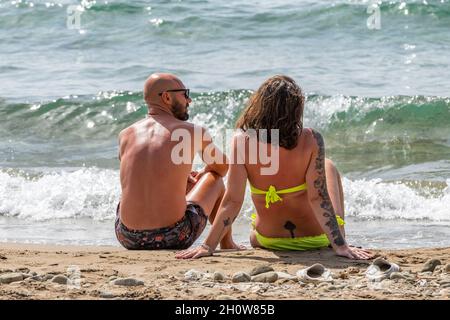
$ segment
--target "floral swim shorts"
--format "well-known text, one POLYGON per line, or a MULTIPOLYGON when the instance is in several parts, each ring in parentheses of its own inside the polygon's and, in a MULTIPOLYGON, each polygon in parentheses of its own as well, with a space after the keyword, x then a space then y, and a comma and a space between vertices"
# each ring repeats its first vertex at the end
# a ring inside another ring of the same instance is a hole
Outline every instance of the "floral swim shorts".
POLYGON ((200 235, 204 229, 208 220, 201 206, 192 202, 188 202, 184 217, 179 221, 167 227, 149 230, 130 230, 121 222, 119 213, 120 203, 117 207, 116 215, 115 228, 116 237, 123 247, 130 250, 147 250, 170 249, 185 249, 191 246, 200 235))

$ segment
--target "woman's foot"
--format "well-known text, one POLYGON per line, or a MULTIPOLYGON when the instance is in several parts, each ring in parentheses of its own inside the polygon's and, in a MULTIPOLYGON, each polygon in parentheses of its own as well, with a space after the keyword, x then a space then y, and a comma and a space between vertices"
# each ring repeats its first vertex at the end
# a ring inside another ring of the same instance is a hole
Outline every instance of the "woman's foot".
POLYGON ((247 249, 244 245, 240 245, 235 243, 234 241, 230 239, 231 240, 226 239, 228 240, 222 240, 220 244, 220 248, 223 250, 224 249, 244 250, 247 249))

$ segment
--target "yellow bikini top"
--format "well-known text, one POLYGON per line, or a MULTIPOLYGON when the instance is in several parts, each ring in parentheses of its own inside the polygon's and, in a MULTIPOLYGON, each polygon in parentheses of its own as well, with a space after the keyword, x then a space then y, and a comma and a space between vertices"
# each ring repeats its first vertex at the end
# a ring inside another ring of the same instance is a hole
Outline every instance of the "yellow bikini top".
POLYGON ((272 185, 270 185, 269 189, 266 191, 258 189, 254 187, 250 184, 250 188, 252 193, 261 195, 265 194, 266 205, 264 206, 269 209, 270 203, 274 203, 278 201, 282 201, 282 198, 277 194, 284 194, 291 193, 307 189, 307 186, 305 182, 304 184, 286 189, 278 190, 272 185))

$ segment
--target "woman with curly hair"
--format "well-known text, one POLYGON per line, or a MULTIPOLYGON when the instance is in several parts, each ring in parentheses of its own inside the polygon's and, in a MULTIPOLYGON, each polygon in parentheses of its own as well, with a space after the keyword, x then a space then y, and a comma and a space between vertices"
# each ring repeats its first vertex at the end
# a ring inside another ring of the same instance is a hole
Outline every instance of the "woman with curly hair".
POLYGON ((240 131, 233 137, 231 160, 226 191, 213 225, 205 241, 201 246, 177 253, 176 258, 195 258, 211 255, 223 236, 229 229, 242 207, 247 180, 249 181, 252 198, 256 211, 252 218, 253 229, 250 235, 250 242, 253 247, 265 248, 275 250, 306 250, 331 246, 337 255, 353 259, 369 259, 373 256, 369 251, 349 246, 345 238, 344 225, 344 201, 340 175, 333 163, 325 157, 325 147, 324 140, 319 132, 310 128, 303 128, 303 115, 305 99, 301 89, 292 78, 282 75, 276 75, 265 81, 249 100, 248 104, 235 125, 240 131), (260 157, 262 149, 278 162, 269 164, 278 170, 268 170, 267 158, 260 157))

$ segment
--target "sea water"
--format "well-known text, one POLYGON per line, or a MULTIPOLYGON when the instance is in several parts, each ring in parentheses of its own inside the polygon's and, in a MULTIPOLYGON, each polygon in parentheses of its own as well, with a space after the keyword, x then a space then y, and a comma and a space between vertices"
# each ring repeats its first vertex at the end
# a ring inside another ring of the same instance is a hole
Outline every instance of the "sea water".
MULTIPOLYGON (((215 0, 169 1, 0 1, 0 242, 118 245, 114 232, 115 210, 120 194, 117 136, 120 130, 145 117, 146 109, 142 95, 143 82, 152 72, 171 72, 177 74, 192 91, 190 121, 206 127, 215 138, 224 130, 232 128, 250 95, 267 78, 276 74, 286 74, 294 78, 306 93, 304 124, 320 131, 325 139, 327 156, 335 162, 343 177, 347 237, 352 244, 376 248, 436 247, 450 245, 450 64, 450 4, 449 0, 405 1, 223 1, 215 0), (379 25, 369 25, 369 12, 378 12, 379 25)), ((234 235, 238 242, 248 243, 252 206, 248 190, 243 207, 234 225, 234 235)))

